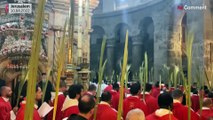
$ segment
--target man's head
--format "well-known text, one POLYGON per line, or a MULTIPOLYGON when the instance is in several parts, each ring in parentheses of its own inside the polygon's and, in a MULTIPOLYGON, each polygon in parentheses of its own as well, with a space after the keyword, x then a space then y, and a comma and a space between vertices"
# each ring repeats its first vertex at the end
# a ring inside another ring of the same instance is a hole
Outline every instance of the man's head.
POLYGON ((94 111, 95 104, 94 97, 90 95, 83 95, 80 99, 78 105, 78 109, 79 107, 80 114, 83 114, 89 118, 93 115, 94 111))
POLYGON ((42 73, 41 76, 42 74, 41 78, 42 76, 42 82, 46 82, 47 77, 46 79, 46 73, 42 73))
POLYGON ((158 80, 155 84, 155 87, 158 88, 159 88, 159 82, 158 80))
POLYGON ((141 89, 140 83, 136 82, 138 83, 133 83, 130 88, 130 93, 133 95, 138 95, 140 93, 141 89))
POLYGON ((108 102, 106 103, 111 103, 111 101, 112 95, 107 91, 105 92, 103 92, 101 96, 101 101, 108 102))
POLYGON ((92 93, 94 97, 96 95, 96 91, 97 87, 93 84, 90 84, 88 90, 88 91, 92 93))
POLYGON ((66 93, 67 87, 67 86, 65 82, 66 81, 61 80, 60 83, 60 87, 59 91, 64 93, 65 91, 66 93))
POLYGON ((118 83, 116 81, 113 85, 113 89, 117 91, 119 91, 119 87, 120 88, 118 83))
POLYGON ((42 99, 42 95, 43 95, 42 91, 40 87, 36 86, 36 98, 35 96, 36 101, 40 101, 42 99))
POLYGON ((171 95, 167 92, 165 92, 161 94, 158 96, 158 104, 160 108, 169 109, 171 110, 173 106, 173 99, 171 95))
POLYGON ((208 96, 209 98, 213 98, 213 91, 209 91, 208 96))
POLYGON ((126 120, 145 120, 145 116, 143 111, 139 109, 135 109, 131 110, 127 113, 126 120))
POLYGON ((173 99, 178 100, 181 104, 183 100, 183 92, 181 90, 177 89, 173 91, 172 94, 173 99))
POLYGON ((213 105, 212 99, 210 98, 204 98, 203 103, 203 107, 206 107, 211 108, 213 105))
POLYGON ((79 99, 82 95, 83 90, 83 86, 82 85, 78 85, 74 84, 70 86, 68 92, 69 97, 72 99, 79 99))
POLYGON ((12 91, 10 87, 6 86, 2 86, 0 89, 0 93, 1 97, 10 98, 12 95, 12 91))
POLYGON ((148 83, 146 83, 145 90, 146 92, 150 92, 152 88, 152 85, 148 83))

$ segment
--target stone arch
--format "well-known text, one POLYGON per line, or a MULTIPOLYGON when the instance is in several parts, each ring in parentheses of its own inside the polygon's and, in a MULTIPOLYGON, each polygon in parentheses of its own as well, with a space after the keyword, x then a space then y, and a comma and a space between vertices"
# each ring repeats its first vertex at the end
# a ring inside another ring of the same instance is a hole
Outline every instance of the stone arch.
MULTIPOLYGON (((120 61, 124 60, 123 59, 124 43, 125 43, 126 33, 127 30, 130 31, 130 28, 128 24, 124 23, 120 23, 116 25, 114 29, 115 37, 114 36, 115 40, 115 66, 114 70, 115 68, 115 73, 118 74, 121 72, 120 67, 120 61)), ((132 56, 131 58, 132 53, 131 55, 132 51, 131 53, 132 47, 132 41, 130 36, 128 39, 129 44, 128 45, 128 50, 129 54, 128 55, 128 64, 131 64, 132 59, 131 61, 132 56)))
POLYGON ((140 22, 138 27, 140 30, 140 34, 144 34, 142 33, 143 31, 148 33, 150 39, 153 39, 154 37, 154 22, 152 18, 153 17, 147 17, 143 18, 140 22))
POLYGON ((142 53, 141 51, 142 57, 142 62, 144 59, 144 53, 147 52, 148 56, 149 70, 150 72, 153 67, 154 69, 154 22, 152 18, 153 17, 144 17, 140 22, 138 28, 139 26, 140 34, 139 32, 139 37, 142 41, 142 53))
POLYGON ((90 45, 90 62, 91 70, 96 71, 97 73, 98 69, 98 65, 100 65, 96 63, 99 63, 100 56, 101 46, 104 34, 105 34, 105 30, 100 26, 94 26, 92 27, 93 31, 91 34, 90 45))
POLYGON ((116 25, 114 30, 116 42, 120 43, 124 43, 125 42, 126 32, 128 30, 130 30, 130 26, 129 28, 128 24, 124 23, 120 23, 116 25))
POLYGON ((105 30, 100 26, 94 26, 92 27, 93 31, 91 34, 91 44, 101 44, 102 42, 103 37, 105 33, 105 30))

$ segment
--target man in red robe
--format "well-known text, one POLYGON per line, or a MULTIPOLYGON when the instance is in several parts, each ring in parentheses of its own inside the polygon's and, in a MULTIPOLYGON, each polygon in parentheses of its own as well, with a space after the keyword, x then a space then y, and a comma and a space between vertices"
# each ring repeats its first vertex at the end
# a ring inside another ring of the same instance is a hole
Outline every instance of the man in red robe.
POLYGON ((88 90, 85 94, 86 95, 91 95, 95 97, 96 97, 96 92, 97 88, 95 84, 90 84, 88 90))
POLYGON ((160 90, 159 86, 159 82, 156 82, 154 88, 153 86, 152 90, 150 94, 154 97, 158 97, 158 95, 159 95, 161 90, 160 90))
MULTIPOLYGON (((56 120, 61 120, 63 116, 63 112, 61 111, 65 100, 64 92, 66 92, 67 88, 66 83, 65 82, 61 80, 60 82, 60 86, 58 96, 58 101, 56 113, 56 118, 55 116, 56 120)), ((50 110, 52 111, 48 114, 47 119, 48 120, 52 120, 53 114, 53 110, 50 110)), ((54 106, 54 101, 56 100, 53 100, 50 104, 50 106, 54 106)))
MULTIPOLYGON (((172 92, 173 102, 173 112, 174 116, 180 120, 188 120, 188 107, 186 106, 184 106, 181 104, 183 100, 183 92, 181 90, 177 89, 172 92)), ((191 120, 199 120, 199 116, 191 109, 191 120)))
POLYGON ((203 103, 203 105, 202 110, 200 110, 197 112, 201 117, 202 120, 208 120, 213 119, 213 109, 210 108, 213 106, 213 102, 212 102, 211 98, 204 98, 203 103))
POLYGON ((12 109, 11 105, 9 101, 10 96, 11 98, 12 93, 11 88, 6 86, 2 86, 0 89, 0 120, 10 120, 10 112, 12 109))
POLYGON ((78 105, 79 101, 78 103, 79 98, 83 95, 83 86, 81 85, 71 85, 68 91, 69 98, 66 98, 66 99, 64 103, 62 108, 63 114, 63 118, 66 118, 73 114, 78 114, 79 112, 78 105))
POLYGON ((115 91, 112 95, 112 103, 111 103, 113 108, 117 110, 118 110, 119 99, 120 93, 119 92, 119 88, 120 88, 118 83, 114 83, 113 86, 113 90, 115 91))
MULTIPOLYGON (((21 106, 17 113, 16 118, 16 120, 24 120, 24 117, 26 105, 26 101, 25 100, 21 102, 21 106)), ((40 101, 42 98, 42 93, 43 95, 41 88, 37 86, 36 87, 36 94, 35 98, 36 102, 40 101)), ((37 110, 38 106, 36 105, 34 105, 34 107, 33 120, 41 120, 41 118, 37 110)))
POLYGON ((141 92, 141 88, 140 83, 135 83, 131 85, 130 90, 131 96, 128 97, 124 100, 123 105, 123 115, 124 119, 125 119, 128 112, 133 109, 137 108, 141 109, 144 113, 146 115, 148 115, 148 111, 147 107, 144 102, 140 100, 139 95, 141 92))
POLYGON ((147 116, 146 119, 147 120, 179 120, 172 114, 171 107, 172 109, 173 100, 172 96, 167 92, 163 92, 165 93, 160 94, 158 98, 158 104, 160 108, 161 109, 158 109, 153 113, 147 116))
POLYGON ((89 95, 85 94, 87 95, 84 95, 80 98, 78 106, 79 112, 78 114, 74 114, 70 115, 71 116, 67 119, 69 120, 90 120, 92 116, 94 113, 95 101, 93 96, 89 95))
MULTIPOLYGON (((150 92, 152 88, 152 85, 148 83, 147 82, 145 89, 146 93, 145 91, 145 100, 148 110, 148 114, 150 114, 154 112, 159 108, 157 100, 157 98, 154 98, 154 97, 150 95, 150 92)), ((141 98, 143 98, 143 94, 141 94, 141 98)))
POLYGON ((192 103, 191 108, 196 112, 200 109, 200 105, 199 100, 198 92, 199 91, 195 90, 194 89, 193 94, 191 97, 191 101, 192 103))
POLYGON ((101 101, 98 105, 97 112, 97 116, 96 120, 117 120, 117 111, 110 106, 112 96, 111 95, 109 92, 103 92, 101 96, 101 101))

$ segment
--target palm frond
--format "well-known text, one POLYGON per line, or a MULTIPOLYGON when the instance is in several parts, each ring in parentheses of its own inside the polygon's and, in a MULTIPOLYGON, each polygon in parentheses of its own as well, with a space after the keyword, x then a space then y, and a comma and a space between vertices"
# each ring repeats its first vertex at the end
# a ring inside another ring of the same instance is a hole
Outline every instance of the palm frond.
POLYGON ((124 81, 127 68, 126 70, 127 66, 128 56, 128 30, 126 33, 126 37, 124 50, 123 61, 121 76, 120 85, 121 86, 120 89, 120 93, 119 102, 118 111, 117 120, 121 120, 122 113, 123 107, 123 99, 124 93, 123 95, 124 91, 124 81))
POLYGON ((104 55, 106 44, 106 37, 104 37, 102 42, 100 58, 99 65, 98 80, 98 87, 96 97, 97 98, 96 101, 96 106, 94 112, 94 120, 96 120, 97 112, 97 106, 99 102, 100 93, 103 76, 103 74, 105 67, 105 66, 107 62, 107 61, 106 59, 103 65, 103 61, 104 55))
POLYGON ((34 30, 33 37, 32 45, 31 56, 29 62, 29 78, 27 88, 27 95, 26 102, 27 100, 25 111, 24 119, 27 120, 33 120, 33 115, 35 99, 35 94, 36 80, 38 71, 39 53, 40 53, 41 37, 42 33, 41 33, 43 25, 44 11, 45 4, 46 0, 39 0, 38 3, 37 14, 36 14, 34 30))

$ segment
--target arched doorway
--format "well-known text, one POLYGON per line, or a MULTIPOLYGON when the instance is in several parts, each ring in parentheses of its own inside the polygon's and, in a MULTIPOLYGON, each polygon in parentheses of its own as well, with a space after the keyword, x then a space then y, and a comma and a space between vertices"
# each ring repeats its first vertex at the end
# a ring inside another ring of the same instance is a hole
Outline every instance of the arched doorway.
POLYGON ((144 53, 147 52, 148 58, 148 64, 149 68, 148 69, 151 74, 153 74, 154 62, 154 25, 153 21, 151 17, 146 17, 142 20, 141 21, 139 25, 140 33, 141 34, 139 34, 143 44, 142 45, 142 53, 141 51, 142 57, 142 61, 144 61, 144 53))
POLYGON ((100 65, 96 63, 99 63, 100 55, 101 46, 104 34, 105 34, 105 32, 103 28, 99 26, 94 26, 92 27, 93 31, 91 34, 90 43, 90 69, 97 72, 98 70, 98 65, 100 65))
MULTIPOLYGON (((120 62, 121 63, 123 59, 124 46, 126 37, 126 34, 127 30, 130 30, 128 25, 124 23, 121 23, 117 25, 116 26, 114 30, 115 34, 115 66, 114 71, 115 69, 115 74, 118 74, 116 75, 120 74, 121 70, 120 62)), ((132 42, 130 36, 128 39, 128 64, 131 64, 131 60, 132 56, 131 58, 132 42)))

